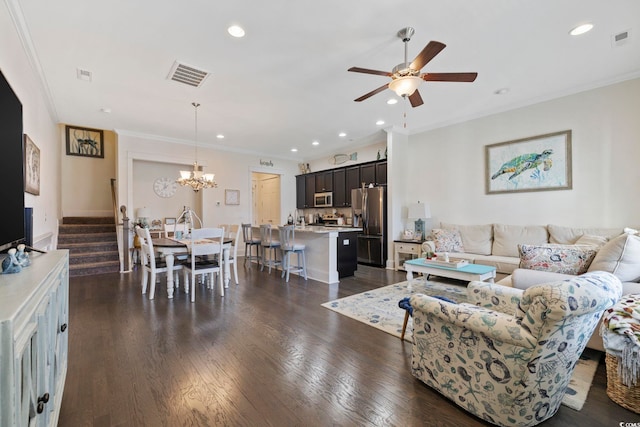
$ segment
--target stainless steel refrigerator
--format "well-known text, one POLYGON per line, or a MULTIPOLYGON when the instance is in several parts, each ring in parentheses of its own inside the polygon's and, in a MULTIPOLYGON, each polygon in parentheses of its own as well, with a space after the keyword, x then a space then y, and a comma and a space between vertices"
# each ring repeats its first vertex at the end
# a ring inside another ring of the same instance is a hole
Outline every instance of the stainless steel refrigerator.
POLYGON ((353 189, 351 195, 353 226, 363 228, 363 232, 357 236, 357 255, 359 263, 377 266, 385 266, 387 255, 385 240, 386 230, 386 200, 385 187, 381 186, 370 188, 353 189))

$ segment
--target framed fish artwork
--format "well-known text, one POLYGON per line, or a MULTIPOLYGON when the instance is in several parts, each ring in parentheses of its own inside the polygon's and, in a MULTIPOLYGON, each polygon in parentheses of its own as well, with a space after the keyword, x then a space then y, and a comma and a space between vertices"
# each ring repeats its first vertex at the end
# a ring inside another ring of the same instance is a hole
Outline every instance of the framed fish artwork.
POLYGON ((558 132, 493 144, 485 146, 486 176, 486 194, 521 192, 560 190, 567 190, 572 188, 571 146, 571 130, 558 132))

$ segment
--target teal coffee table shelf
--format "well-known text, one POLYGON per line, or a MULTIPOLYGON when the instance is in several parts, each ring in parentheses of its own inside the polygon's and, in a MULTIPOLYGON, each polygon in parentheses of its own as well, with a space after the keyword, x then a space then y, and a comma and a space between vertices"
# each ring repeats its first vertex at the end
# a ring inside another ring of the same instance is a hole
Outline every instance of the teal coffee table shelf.
POLYGON ((460 280, 473 281, 486 281, 493 282, 496 275, 496 268, 478 264, 468 264, 460 268, 454 268, 442 266, 428 265, 424 262, 424 257, 416 259, 405 261, 404 268, 407 273, 407 280, 413 280, 413 273, 421 273, 426 276, 433 275, 460 280))

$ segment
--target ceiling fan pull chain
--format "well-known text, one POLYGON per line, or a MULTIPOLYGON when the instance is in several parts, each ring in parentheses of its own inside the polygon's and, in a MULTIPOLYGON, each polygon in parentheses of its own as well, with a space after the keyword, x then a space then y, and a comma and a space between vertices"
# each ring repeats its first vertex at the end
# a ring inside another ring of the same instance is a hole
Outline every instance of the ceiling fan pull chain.
POLYGON ((406 112, 407 108, 407 104, 408 100, 406 98, 408 97, 402 97, 405 98, 406 102, 403 103, 403 118, 404 124, 403 126, 406 130, 407 124, 406 118, 407 116, 406 112))

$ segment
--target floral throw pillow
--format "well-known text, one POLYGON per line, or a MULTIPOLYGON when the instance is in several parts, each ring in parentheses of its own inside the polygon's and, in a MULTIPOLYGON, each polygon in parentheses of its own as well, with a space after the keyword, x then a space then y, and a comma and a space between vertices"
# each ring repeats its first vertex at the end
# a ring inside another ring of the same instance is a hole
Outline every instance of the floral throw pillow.
POLYGON ((432 234, 435 244, 435 252, 464 252, 464 248, 462 243, 462 239, 459 230, 455 229, 433 229, 432 234))
POLYGON ((579 275, 585 273, 593 260, 597 252, 597 248, 591 246, 551 244, 543 245, 532 245, 523 244, 518 245, 520 258, 519 268, 552 272, 575 275, 579 275))

